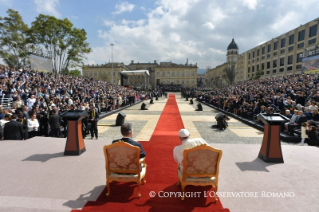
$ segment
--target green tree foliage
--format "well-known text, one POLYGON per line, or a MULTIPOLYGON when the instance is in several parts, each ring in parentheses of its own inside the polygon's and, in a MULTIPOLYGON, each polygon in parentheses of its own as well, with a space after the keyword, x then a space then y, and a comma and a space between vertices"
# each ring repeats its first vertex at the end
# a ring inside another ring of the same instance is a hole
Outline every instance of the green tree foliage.
POLYGON ((236 63, 235 62, 231 62, 229 63, 228 63, 226 67, 224 69, 225 77, 224 77, 228 84, 229 85, 233 84, 235 82, 235 78, 237 74, 236 65, 236 63))
POLYGON ((104 81, 110 82, 110 77, 106 72, 102 72, 101 74, 100 72, 99 79, 102 79, 100 80, 104 81))
POLYGON ((81 72, 78 70, 71 70, 71 71, 67 69, 65 72, 66 75, 76 76, 80 77, 81 76, 81 72))
POLYGON ((257 74, 253 77, 251 78, 254 79, 259 79, 264 73, 264 71, 263 70, 259 70, 255 73, 257 74))
POLYGON ((79 29, 75 28, 71 22, 67 19, 58 19, 53 16, 51 16, 40 14, 33 23, 29 31, 29 41, 35 45, 40 47, 48 51, 49 55, 52 59, 53 67, 54 71, 61 73, 65 73, 68 68, 76 67, 81 66, 86 54, 91 52, 91 49, 86 41, 86 31, 83 29, 79 29))
POLYGON ((7 11, 8 17, 0 17, 0 56, 5 62, 5 63, 11 67, 17 67, 26 65, 29 63, 28 59, 28 55, 26 51, 27 42, 27 38, 26 33, 28 30, 28 26, 23 22, 22 18, 18 12, 14 10, 10 9, 7 11))

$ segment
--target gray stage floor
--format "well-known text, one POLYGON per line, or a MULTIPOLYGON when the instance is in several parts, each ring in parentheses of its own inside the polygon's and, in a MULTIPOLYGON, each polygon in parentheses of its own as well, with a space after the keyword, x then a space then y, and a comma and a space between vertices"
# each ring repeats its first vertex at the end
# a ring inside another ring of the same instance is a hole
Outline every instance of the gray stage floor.
MULTIPOLYGON (((105 187, 105 165, 102 147, 110 142, 110 140, 85 140, 87 151, 80 156, 63 156, 65 144, 65 139, 36 137, 26 141, 0 141, 1 152, 0 157, 0 211, 69 211, 74 208, 82 208, 87 201, 96 199, 105 187)), ((219 192, 254 192, 259 197, 226 197, 220 197, 223 205, 233 211, 319 211, 318 196, 319 185, 317 179, 319 175, 319 148, 307 146, 302 147, 283 144, 282 148, 285 164, 267 164, 257 158, 261 144, 227 144, 215 143, 214 146, 223 150, 223 156, 221 161, 219 181, 219 192), (280 192, 289 192, 294 197, 275 197, 274 194, 280 194, 280 192), (269 195, 273 193, 272 197, 264 197, 263 194, 269 195)))

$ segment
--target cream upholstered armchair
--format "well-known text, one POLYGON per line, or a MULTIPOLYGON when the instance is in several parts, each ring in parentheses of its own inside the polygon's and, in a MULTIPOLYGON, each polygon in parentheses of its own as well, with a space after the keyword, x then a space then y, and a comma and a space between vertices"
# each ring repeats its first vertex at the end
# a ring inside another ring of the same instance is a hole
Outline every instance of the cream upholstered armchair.
POLYGON ((106 181, 108 192, 105 196, 109 196, 110 192, 110 184, 109 186, 110 181, 125 182, 136 182, 138 185, 138 197, 142 196, 140 195, 140 188, 141 182, 146 183, 145 179, 146 169, 145 158, 139 159, 140 155, 140 148, 129 144, 122 141, 119 141, 113 144, 104 146, 103 150, 104 152, 106 164, 106 181), (142 163, 142 171, 141 168, 140 163, 142 163))
MULTIPOLYGON (((212 185, 215 189, 215 193, 214 197, 217 202, 216 193, 218 189, 218 185, 219 165, 222 154, 222 150, 218 149, 205 145, 201 145, 193 148, 184 150, 183 157, 183 170, 178 169, 178 173, 179 183, 182 188, 182 192, 185 192, 185 188, 187 185, 202 186, 212 185)), ((181 199, 184 200, 184 195, 181 199)))

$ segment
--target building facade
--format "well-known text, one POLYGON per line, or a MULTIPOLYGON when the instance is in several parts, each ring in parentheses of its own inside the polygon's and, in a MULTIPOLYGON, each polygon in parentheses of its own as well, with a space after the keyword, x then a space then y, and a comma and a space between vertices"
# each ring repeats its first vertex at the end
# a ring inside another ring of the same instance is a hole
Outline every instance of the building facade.
MULTIPOLYGON (((132 60, 129 65, 125 65, 122 63, 113 63, 113 74, 114 78, 113 83, 120 84, 120 78, 121 80, 120 71, 149 70, 150 76, 145 78, 144 76, 140 75, 132 76, 128 76, 127 81, 126 79, 124 84, 133 87, 142 87, 146 86, 155 88, 157 86, 161 84, 180 84, 183 86, 192 87, 197 86, 197 64, 178 64, 170 62, 160 62, 159 65, 155 59, 153 63, 136 63, 132 60)), ((83 76, 92 77, 96 79, 103 79, 104 73, 106 73, 109 77, 109 81, 111 81, 112 63, 97 65, 87 65, 83 67, 83 76)))
MULTIPOLYGON (((233 39, 227 50, 227 62, 235 60, 237 64, 237 69, 236 82, 249 80, 255 76, 257 71, 262 71, 262 74, 261 78, 265 78, 295 74, 302 74, 302 58, 300 55, 312 49, 316 48, 319 41, 319 26, 318 28, 319 18, 318 18, 281 35, 253 48, 241 54, 238 54, 238 46, 233 39), (237 48, 237 56, 235 51, 237 48), (229 55, 230 51, 232 55, 229 55)), ((206 82, 209 83, 213 81, 217 78, 223 78, 223 70, 221 73, 218 65, 216 68, 211 69, 207 69, 207 78, 206 82)))

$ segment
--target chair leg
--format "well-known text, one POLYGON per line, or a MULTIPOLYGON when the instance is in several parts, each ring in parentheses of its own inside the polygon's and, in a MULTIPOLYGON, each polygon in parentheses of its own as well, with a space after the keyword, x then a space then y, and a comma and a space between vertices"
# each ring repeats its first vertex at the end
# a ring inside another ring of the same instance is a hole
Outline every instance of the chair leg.
POLYGON ((138 182, 138 198, 141 197, 140 190, 140 188, 141 182, 138 182))
POLYGON ((215 201, 216 203, 218 201, 218 197, 217 199, 216 194, 218 189, 218 185, 217 184, 213 187, 215 187, 214 191, 215 189, 214 194, 215 201))
POLYGON ((184 200, 185 194, 184 190, 185 192, 185 184, 181 183, 182 191, 182 196, 181 200, 184 200))
POLYGON ((108 193, 107 191, 106 196, 109 196, 110 192, 110 188, 109 181, 108 179, 106 183, 107 183, 107 187, 108 193))
POLYGON ((142 179, 144 185, 146 182, 145 177, 142 179))

